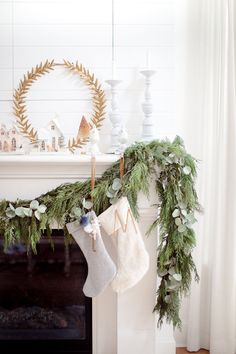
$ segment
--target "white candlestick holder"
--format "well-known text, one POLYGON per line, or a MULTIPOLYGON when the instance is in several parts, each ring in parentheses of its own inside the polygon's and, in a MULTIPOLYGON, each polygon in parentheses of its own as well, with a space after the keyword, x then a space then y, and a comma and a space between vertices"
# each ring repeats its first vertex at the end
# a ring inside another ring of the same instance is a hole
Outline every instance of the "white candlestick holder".
POLYGON ((119 139, 123 124, 119 110, 118 106, 117 95, 117 86, 123 81, 119 80, 111 79, 113 80, 106 80, 106 83, 110 85, 111 89, 111 109, 109 115, 112 125, 111 137, 111 141, 109 151, 109 153, 118 154, 120 153, 120 143, 119 139))
POLYGON ((153 109, 152 99, 151 94, 151 78, 156 72, 157 71, 145 69, 139 72, 145 77, 145 95, 144 93, 145 100, 143 104, 142 105, 142 109, 144 113, 144 118, 142 126, 142 130, 141 141, 148 142, 153 140, 156 139, 156 129, 154 120, 152 115, 153 109))

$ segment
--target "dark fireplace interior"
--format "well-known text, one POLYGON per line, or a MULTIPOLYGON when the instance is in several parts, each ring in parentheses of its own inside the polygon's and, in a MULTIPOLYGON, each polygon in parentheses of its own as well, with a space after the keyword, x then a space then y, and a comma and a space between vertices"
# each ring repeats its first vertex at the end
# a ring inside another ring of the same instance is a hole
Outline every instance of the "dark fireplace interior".
POLYGON ((53 229, 54 250, 47 238, 43 237, 37 249, 37 254, 27 253, 23 244, 17 244, 4 251, 2 240, 0 246, 0 340, 3 353, 18 349, 26 353, 58 353, 63 354, 75 353, 92 354, 92 308, 91 299, 85 297, 82 290, 87 274, 87 264, 83 255, 77 244, 64 245, 63 231, 53 229))

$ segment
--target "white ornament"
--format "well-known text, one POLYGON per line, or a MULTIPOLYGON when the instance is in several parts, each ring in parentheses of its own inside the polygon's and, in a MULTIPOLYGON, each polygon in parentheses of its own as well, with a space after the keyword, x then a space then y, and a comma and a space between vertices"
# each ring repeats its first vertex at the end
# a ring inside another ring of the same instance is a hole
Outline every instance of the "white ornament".
POLYGON ((157 72, 153 70, 144 70, 139 72, 145 77, 145 100, 143 104, 142 103, 142 107, 144 114, 144 118, 142 126, 142 130, 141 141, 148 142, 156 139, 156 129, 154 120, 152 116, 153 108, 152 100, 151 95, 151 77, 157 72))
POLYGON ((90 141, 89 148, 87 153, 88 153, 93 157, 95 157, 100 154, 99 146, 98 145, 99 140, 100 142, 99 132, 97 128, 95 127, 93 127, 90 132, 90 141))

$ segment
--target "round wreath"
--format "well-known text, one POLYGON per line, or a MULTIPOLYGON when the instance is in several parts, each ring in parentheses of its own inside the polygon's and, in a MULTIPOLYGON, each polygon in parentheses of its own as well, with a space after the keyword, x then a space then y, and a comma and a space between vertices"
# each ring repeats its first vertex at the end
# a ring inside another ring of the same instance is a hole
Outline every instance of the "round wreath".
MULTIPOLYGON (((65 60, 60 64, 54 62, 54 60, 50 61, 47 60, 45 63, 41 63, 27 72, 21 80, 18 87, 14 93, 13 105, 14 113, 16 117, 16 121, 21 133, 30 140, 33 144, 37 143, 37 130, 32 125, 27 114, 26 97, 29 90, 33 83, 42 76, 56 68, 54 67, 60 66, 64 67, 70 71, 79 75, 82 80, 89 88, 92 94, 93 108, 92 118, 90 123, 91 127, 94 126, 99 129, 100 128, 105 117, 105 111, 106 103, 105 94, 98 81, 92 73, 81 64, 78 61, 75 63, 65 60)), ((83 138, 77 137, 68 140, 68 149, 72 152, 74 152, 76 148, 80 148, 88 142, 88 138, 83 138)))

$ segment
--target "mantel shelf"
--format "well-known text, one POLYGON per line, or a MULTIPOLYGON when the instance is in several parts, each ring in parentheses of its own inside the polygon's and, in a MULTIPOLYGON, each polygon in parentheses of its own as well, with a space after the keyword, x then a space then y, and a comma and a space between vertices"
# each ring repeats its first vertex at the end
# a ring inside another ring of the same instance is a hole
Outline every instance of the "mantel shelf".
MULTIPOLYGON (((13 165, 21 164, 27 165, 36 164, 45 165, 49 164, 58 165, 58 164, 63 165, 90 165, 91 159, 90 155, 70 155, 48 154, 42 155, 44 154, 36 155, 11 155, 6 154, 4 155, 0 155, 0 167, 4 165, 8 165, 15 164, 13 165)), ((102 166, 107 166, 115 162, 119 159, 119 155, 109 154, 101 154, 96 157, 96 164, 102 166)))

